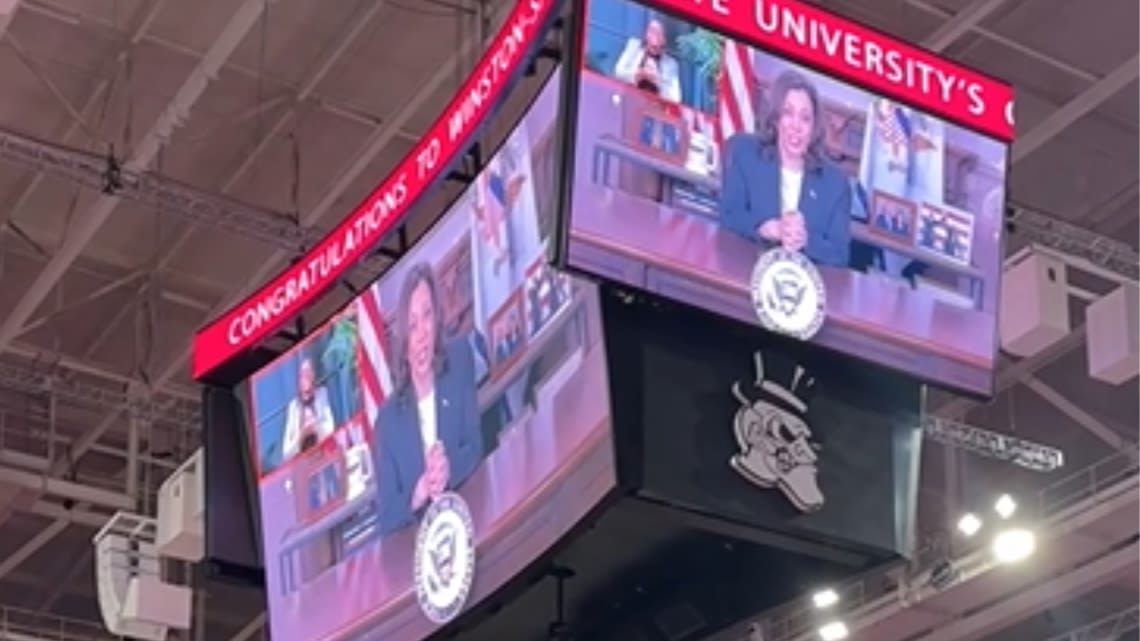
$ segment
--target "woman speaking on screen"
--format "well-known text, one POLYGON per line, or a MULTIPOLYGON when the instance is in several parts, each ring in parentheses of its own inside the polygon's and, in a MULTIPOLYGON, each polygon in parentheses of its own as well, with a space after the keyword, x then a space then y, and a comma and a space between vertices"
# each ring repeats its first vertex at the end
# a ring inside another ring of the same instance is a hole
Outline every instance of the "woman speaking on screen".
POLYGON ((475 469, 484 454, 479 426, 473 355, 463 337, 445 338, 437 286, 430 264, 420 263, 410 269, 403 284, 397 315, 397 346, 393 364, 395 389, 378 413, 375 426, 380 530, 385 533, 413 524, 417 513, 443 492, 459 487, 475 469))
POLYGON ((766 113, 758 124, 758 134, 737 134, 725 142, 723 180, 720 207, 721 225, 750 239, 780 244, 789 251, 802 252, 814 263, 847 267, 850 249, 851 195, 848 181, 841 171, 825 157, 823 152, 824 116, 818 92, 813 84, 799 72, 789 70, 780 74, 772 84, 766 113))

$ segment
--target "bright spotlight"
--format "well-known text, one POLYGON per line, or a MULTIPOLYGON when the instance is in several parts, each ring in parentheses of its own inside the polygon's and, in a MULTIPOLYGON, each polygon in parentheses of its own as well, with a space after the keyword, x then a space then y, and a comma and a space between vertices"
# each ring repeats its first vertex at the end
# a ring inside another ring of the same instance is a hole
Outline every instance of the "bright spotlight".
POLYGON ((1013 515, 1017 508, 1017 505, 1013 498, 1008 494, 1002 494, 996 501, 994 508, 998 515, 1003 519, 1008 519, 1013 515))
POLYGON ((1032 555, 1036 548, 1036 535, 1031 531, 1024 528, 1013 528, 999 532, 994 538, 991 549, 994 559, 998 562, 1004 564, 1014 564, 1023 561, 1032 555))
POLYGON ((959 519, 957 526, 958 530, 966 537, 971 537, 978 533, 983 524, 981 519, 976 515, 972 513, 967 513, 959 519))
POLYGON ((812 595, 812 599, 814 606, 818 609, 826 609, 836 604, 839 600, 839 596, 834 590, 829 588, 817 592, 812 595))
POLYGON ((840 641, 848 637, 849 631, 845 623, 841 621, 831 621, 821 626, 818 631, 822 641, 840 641))

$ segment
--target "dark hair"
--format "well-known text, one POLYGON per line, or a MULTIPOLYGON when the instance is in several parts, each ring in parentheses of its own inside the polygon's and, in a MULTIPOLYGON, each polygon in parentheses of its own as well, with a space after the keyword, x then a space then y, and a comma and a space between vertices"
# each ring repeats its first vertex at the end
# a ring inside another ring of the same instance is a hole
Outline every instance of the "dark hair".
POLYGON ((767 97, 764 113, 759 122, 759 137, 764 148, 772 154, 776 151, 778 144, 778 122, 782 115, 784 103, 788 94, 793 91, 802 91, 807 95, 812 106, 813 116, 813 125, 805 159, 805 168, 813 170, 822 166, 827 158, 823 149, 825 130, 824 115, 818 91, 808 78, 799 72, 789 69, 779 74, 773 82, 767 97))
POLYGON ((433 369, 438 375, 446 366, 446 353, 443 318, 438 287, 431 264, 421 261, 411 267, 406 276, 401 289, 395 326, 395 333, 394 386, 397 394, 410 394, 412 385, 410 366, 408 362, 408 338, 409 330, 408 315, 412 295, 421 285, 426 286, 433 305, 432 318, 435 340, 433 363, 433 369))

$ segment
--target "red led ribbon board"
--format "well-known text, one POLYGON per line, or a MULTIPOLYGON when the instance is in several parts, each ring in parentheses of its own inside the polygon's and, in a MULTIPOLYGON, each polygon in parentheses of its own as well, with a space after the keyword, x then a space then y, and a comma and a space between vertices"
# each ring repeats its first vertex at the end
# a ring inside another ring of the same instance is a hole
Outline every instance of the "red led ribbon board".
POLYGON ((1011 85, 954 63, 918 47, 891 38, 882 33, 834 15, 799 0, 644 0, 649 4, 794 61, 811 66, 868 90, 897 99, 1005 142, 1012 142, 1014 134, 1013 117, 1014 92, 1011 85))
POLYGON ((254 346, 296 316, 331 287, 355 264, 375 248, 400 222, 421 195, 466 148, 467 141, 480 126, 523 62, 528 49, 543 36, 543 27, 560 0, 520 0, 462 88, 420 142, 358 207, 302 258, 250 296, 199 331, 194 338, 192 372, 195 380, 202 380, 233 357, 254 346))
MULTIPOLYGON (((524 61, 524 54, 543 36, 542 29, 560 0, 519 0, 476 69, 425 136, 373 193, 312 250, 248 298, 196 333, 191 373, 200 381, 237 354, 250 348, 294 318, 374 248, 400 223, 411 206, 461 153, 524 61)), ((799 62, 814 66, 863 87, 896 98, 1007 142, 1013 139, 1013 91, 1009 85, 796 0, 649 0, 650 4, 799 62)))

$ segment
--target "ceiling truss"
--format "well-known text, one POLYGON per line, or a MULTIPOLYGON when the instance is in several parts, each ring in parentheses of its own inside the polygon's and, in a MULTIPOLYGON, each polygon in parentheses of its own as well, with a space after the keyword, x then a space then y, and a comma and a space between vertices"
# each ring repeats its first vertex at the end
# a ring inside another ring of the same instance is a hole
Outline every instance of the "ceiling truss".
MULTIPOLYGON (((40 472, 20 508, 55 520, 50 525, 0 562, 0 579, 53 540, 71 523, 101 526, 107 509, 122 499, 139 504, 138 465, 164 468, 171 463, 139 448, 140 436, 148 424, 160 421, 176 429, 192 431, 199 419, 195 395, 175 383, 190 361, 189 343, 145 383, 80 361, 59 357, 22 341, 29 331, 52 320, 50 314, 36 318, 36 313, 124 198, 142 202, 156 214, 194 223, 168 245, 158 271, 173 267, 168 261, 192 241, 194 229, 215 229, 255 240, 277 250, 217 305, 189 300, 204 321, 240 299, 323 235, 322 223, 344 206, 340 199, 392 142, 419 140, 407 126, 461 72, 483 43, 491 16, 479 17, 448 59, 390 117, 378 118, 356 107, 321 96, 317 91, 387 3, 382 0, 363 4, 336 45, 322 52, 307 70, 282 93, 269 96, 231 119, 239 124, 273 113, 279 114, 227 174, 227 180, 215 191, 201 190, 150 170, 163 147, 171 143, 214 78, 224 71, 255 80, 266 72, 233 62, 231 57, 275 0, 244 0, 211 45, 198 49, 151 32, 167 1, 153 0, 140 6, 116 55, 116 65, 126 65, 133 49, 142 42, 195 61, 195 69, 125 159, 75 149, 89 128, 86 121, 111 88, 109 79, 96 84, 85 99, 73 104, 56 91, 58 102, 72 117, 53 143, 0 129, 0 159, 34 170, 10 207, 0 212, 0 222, 26 207, 46 176, 60 177, 102 193, 51 256, 26 294, 0 324, 0 388, 95 408, 106 414, 73 438, 40 434, 45 442, 66 444, 72 458, 94 451, 122 459, 121 496, 112 497, 65 485, 66 464, 56 454, 12 465, 0 457, 0 480, 27 486, 29 477, 11 473, 34 466, 40 472), (234 200, 230 193, 263 162, 273 141, 280 138, 304 110, 315 108, 370 129, 349 163, 311 208, 293 215, 234 200), (128 445, 110 446, 102 440, 122 423, 128 424, 128 445), (64 509, 62 498, 79 500, 77 505, 64 509)), ((1040 61, 1088 85, 1086 91, 1066 102, 1018 139, 1011 156, 1015 163, 1042 151, 1048 143, 1136 81, 1140 64, 1136 55, 1105 75, 1098 75, 1027 46, 984 25, 1015 0, 974 0, 954 14, 921 0, 905 1, 945 20, 923 43, 935 51, 944 51, 968 34, 977 34, 1040 61)), ((1113 229, 1077 225, 1031 208, 1013 206, 1006 218, 1017 236, 1033 246, 1060 253, 1075 268, 1113 282, 1137 282, 1140 261, 1133 246, 1113 238, 1113 229)), ((1069 337, 1045 352, 1009 365, 998 376, 998 391, 1023 384, 1110 447, 1126 450, 1134 444, 1034 374, 1084 343, 1085 329, 1079 326, 1069 337)), ((78 19, 69 8, 52 0, 0 0, 0 37, 13 41, 5 33, 16 11, 25 11, 63 24, 78 19)), ((18 627, 11 623, 24 616, 18 609, 0 608, 0 636, 29 641, 37 634, 35 627, 18 627)), ((967 399, 955 399, 934 410, 944 420, 955 424, 980 405, 967 399)), ((954 505, 962 467, 955 449, 947 448, 947 499, 954 505)), ((140 296, 152 284, 144 272, 125 273, 105 291, 132 287, 140 296)), ((262 632, 265 616, 261 612, 229 640, 248 641, 262 632)), ((1105 628, 1098 623, 1068 633, 1071 641, 1094 641, 1105 628)), ((1111 630, 1135 629, 1136 613, 1134 608, 1113 617, 1111 630)), ((117 35, 120 26, 84 14, 80 20, 117 35)), ((361 268, 368 278, 380 273, 387 263, 379 258, 361 268)), ((117 327, 130 312, 125 308, 107 327, 117 327)), ((207 139, 218 132, 193 130, 194 139, 207 139)), ((73 638, 91 639, 99 636, 89 630, 73 638)), ((38 628, 66 625, 56 621, 38 628)), ((168 295, 191 299, 176 291, 168 295)))

